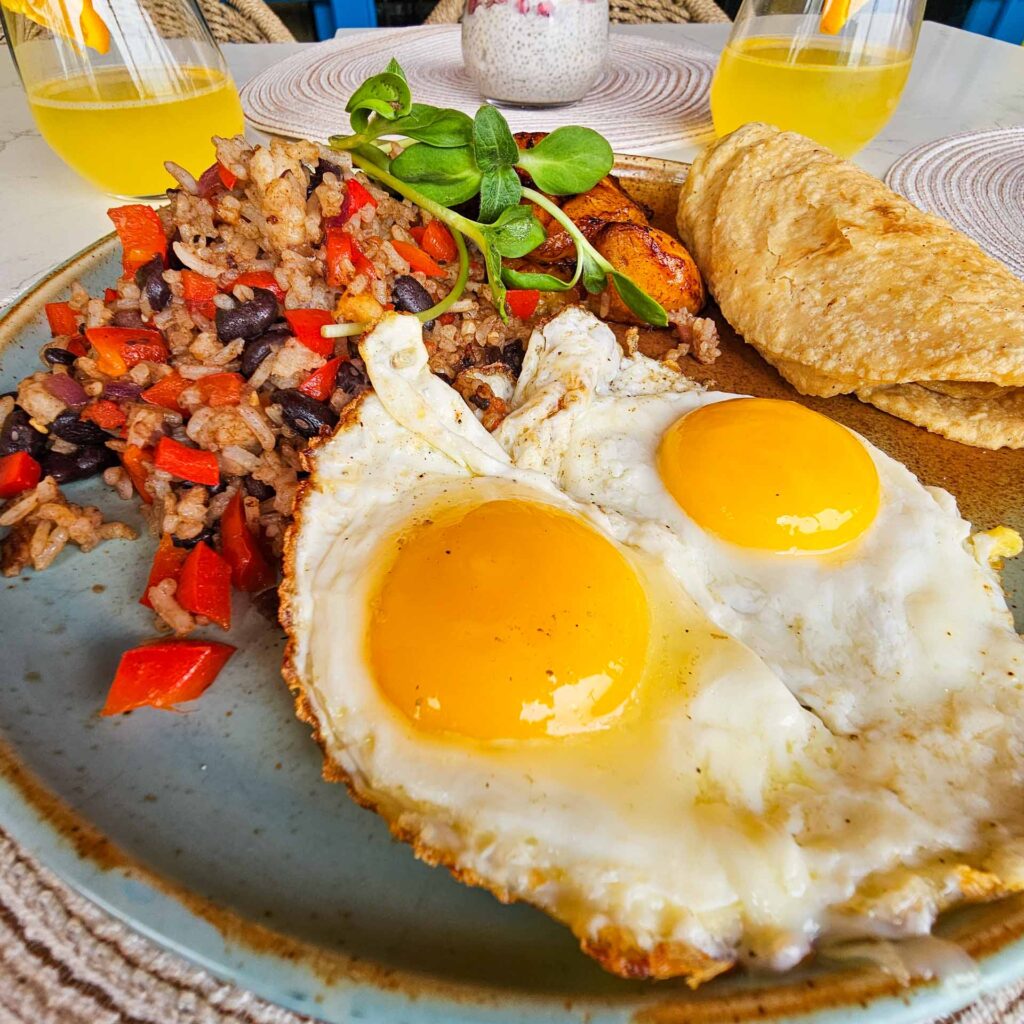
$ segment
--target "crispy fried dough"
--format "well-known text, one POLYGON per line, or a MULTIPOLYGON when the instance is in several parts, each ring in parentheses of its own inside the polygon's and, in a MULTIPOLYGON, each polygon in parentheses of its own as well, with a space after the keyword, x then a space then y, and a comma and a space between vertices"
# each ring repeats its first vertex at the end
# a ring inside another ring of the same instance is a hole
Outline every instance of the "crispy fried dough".
POLYGON ((994 385, 999 389, 1024 386, 1024 283, 942 219, 923 213, 872 176, 803 137, 760 125, 747 125, 717 143, 697 160, 681 195, 678 216, 680 231, 729 323, 803 393, 825 396, 852 392, 886 410, 950 438, 989 448, 1024 446, 1024 406, 1012 393, 954 392, 950 384, 994 385))

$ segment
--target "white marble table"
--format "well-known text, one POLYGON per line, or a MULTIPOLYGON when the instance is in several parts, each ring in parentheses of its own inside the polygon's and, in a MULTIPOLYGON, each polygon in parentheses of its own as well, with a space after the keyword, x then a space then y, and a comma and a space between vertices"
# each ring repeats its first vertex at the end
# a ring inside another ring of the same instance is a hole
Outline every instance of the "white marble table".
MULTIPOLYGON (((6 304, 45 271, 111 229, 104 212, 112 202, 74 174, 48 148, 35 129, 9 55, 0 58, 0 308, 6 304)), ((857 158, 871 172, 882 175, 901 154, 930 139, 967 130, 1024 123, 1024 48, 926 22, 910 79, 900 106, 887 128, 857 158)), ((227 45, 224 50, 237 83, 241 84, 264 67, 310 44, 276 44, 272 45, 227 45)), ((717 52, 725 45, 728 25, 618 26, 619 31, 692 41, 717 52)), ((665 157, 686 160, 693 157, 696 148, 685 139, 657 151, 665 157)))

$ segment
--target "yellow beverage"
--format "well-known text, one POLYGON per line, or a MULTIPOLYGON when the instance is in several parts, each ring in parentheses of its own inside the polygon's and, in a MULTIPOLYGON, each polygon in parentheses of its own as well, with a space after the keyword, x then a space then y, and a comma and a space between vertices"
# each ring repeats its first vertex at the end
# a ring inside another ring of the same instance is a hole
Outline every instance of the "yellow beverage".
POLYGON ((709 95, 716 132, 721 136, 748 122, 761 121, 811 137, 843 157, 853 155, 881 130, 896 108, 912 63, 908 54, 882 48, 852 51, 848 41, 824 41, 800 47, 795 40, 782 37, 750 37, 730 43, 722 53, 709 95))
POLYGON ((29 91, 28 99, 40 133, 63 160, 77 172, 106 192, 128 196, 156 195, 175 183, 162 164, 170 159, 197 175, 216 159, 211 135, 231 136, 243 130, 243 117, 239 97, 231 80, 221 70, 187 66, 171 70, 155 69, 150 73, 122 67, 99 69, 92 75, 40 82, 29 91))

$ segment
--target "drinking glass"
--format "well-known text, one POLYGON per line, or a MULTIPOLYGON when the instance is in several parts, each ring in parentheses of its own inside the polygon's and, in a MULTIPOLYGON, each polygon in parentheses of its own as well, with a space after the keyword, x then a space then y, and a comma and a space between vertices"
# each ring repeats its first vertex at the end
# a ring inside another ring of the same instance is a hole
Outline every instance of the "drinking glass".
POLYGON ((857 152, 885 126, 898 104, 909 73, 924 10, 924 0, 853 0, 846 23, 835 13, 845 0, 831 0, 823 13, 823 0, 743 0, 711 86, 711 106, 716 132, 721 136, 750 121, 761 121, 811 137, 845 158, 857 152))
POLYGON ((244 121, 238 95, 223 58, 194 0, 0 0, 0 17, 36 123, 45 140, 70 167, 105 192, 124 197, 154 197, 176 183, 162 165, 170 159, 197 176, 216 159, 211 135, 235 135, 243 130, 244 121))

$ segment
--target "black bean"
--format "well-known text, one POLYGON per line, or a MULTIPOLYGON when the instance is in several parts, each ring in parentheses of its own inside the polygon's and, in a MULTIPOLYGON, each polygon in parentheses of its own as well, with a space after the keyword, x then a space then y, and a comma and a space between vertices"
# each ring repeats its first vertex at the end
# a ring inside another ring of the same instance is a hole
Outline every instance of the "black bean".
POLYGON ((327 161, 320 159, 310 176, 310 180, 307 189, 307 199, 311 196, 313 192, 323 181, 324 174, 330 172, 334 174, 340 179, 342 176, 342 170, 336 165, 327 161))
POLYGON ((274 488, 250 475, 243 478, 243 484, 246 494, 255 498, 262 502, 274 496, 275 492, 274 488))
MULTIPOLYGON (((412 313, 421 313, 431 308, 435 303, 433 299, 420 283, 410 276, 400 276, 395 279, 392 288, 392 299, 397 310, 412 313)), ((432 320, 424 324, 425 330, 433 327, 434 321, 432 320)))
POLYGON ((279 624, 279 614, 280 602, 277 587, 273 587, 252 596, 253 607, 264 617, 274 624, 279 624))
POLYGON ((171 288, 163 278, 162 268, 149 276, 143 289, 143 293, 149 302, 152 311, 161 311, 166 307, 171 298, 171 288))
POLYGON ((285 421, 297 432, 306 438, 312 438, 328 430, 337 423, 338 416, 326 403, 315 400, 296 389, 284 389, 273 392, 270 400, 280 405, 285 421))
POLYGON ((278 317, 278 303, 275 295, 269 289, 253 288, 254 298, 231 309, 223 310, 218 308, 215 316, 218 338, 225 342, 238 338, 253 339, 264 333, 278 317))
POLYGON ((57 437, 72 444, 88 446, 104 444, 108 437, 107 433, 95 423, 81 420, 76 412, 70 409, 62 412, 49 424, 49 431, 57 437))
POLYGON ((257 337, 246 342, 241 358, 240 367, 241 372, 247 379, 252 376, 265 359, 290 336, 290 329, 285 325, 273 325, 269 330, 257 337))
POLYGON ((354 396, 369 388, 371 383, 363 367, 351 361, 340 364, 336 379, 336 386, 344 390, 346 394, 354 396))
POLYGON ((4 421, 0 434, 0 456, 4 456, 17 452, 25 452, 38 460, 45 449, 46 435, 31 426, 29 414, 20 408, 15 408, 4 421))
POLYGON ((52 450, 45 452, 40 461, 44 475, 53 476, 57 483, 61 484, 92 477, 118 462, 116 454, 105 446, 90 446, 80 448, 72 453, 59 453, 52 450))
POLYGON ((521 372, 525 353, 525 348, 521 339, 514 339, 506 344, 500 351, 498 360, 506 365, 517 378, 521 372))
POLYGON ((46 363, 50 365, 61 365, 68 366, 72 365, 77 357, 71 352, 65 349, 54 346, 50 346, 43 350, 43 358, 46 363))
POLYGON ((205 527, 199 534, 192 538, 184 539, 177 537, 173 537, 172 539, 175 546, 190 550, 196 546, 201 542, 205 542, 209 547, 214 547, 216 542, 216 533, 213 527, 205 527))
POLYGON ((119 310, 114 313, 111 322, 112 326, 130 328, 139 328, 144 326, 144 321, 140 312, 137 308, 127 310, 119 310))

